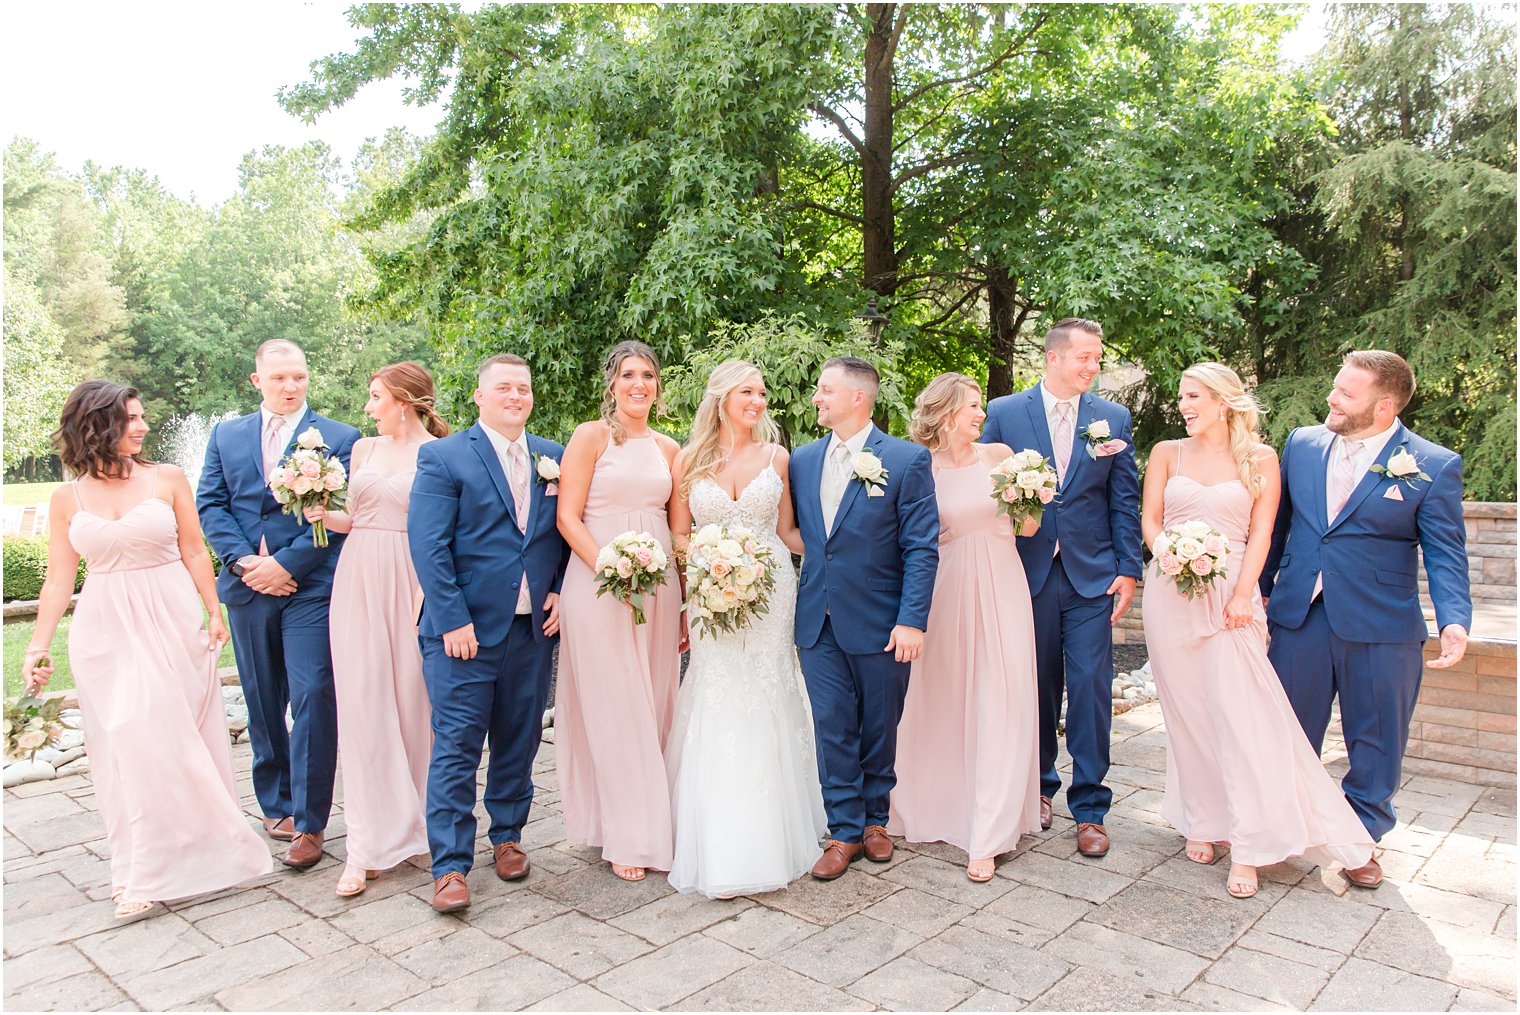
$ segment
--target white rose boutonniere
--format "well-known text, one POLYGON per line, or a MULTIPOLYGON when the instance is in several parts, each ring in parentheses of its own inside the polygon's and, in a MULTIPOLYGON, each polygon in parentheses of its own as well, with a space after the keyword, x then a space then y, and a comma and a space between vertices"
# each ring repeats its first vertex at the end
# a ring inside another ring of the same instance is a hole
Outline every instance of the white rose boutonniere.
POLYGON ((1412 486, 1417 482, 1429 482, 1431 478, 1421 467, 1414 455, 1404 448, 1400 448, 1389 459, 1387 465, 1374 464, 1369 468, 1372 472, 1412 486))
POLYGON ((325 450, 327 447, 320 431, 313 426, 300 434, 297 438, 297 445, 304 450, 325 450))
POLYGON ((534 454, 535 471, 539 481, 545 485, 545 496, 558 495, 558 481, 561 474, 560 461, 541 454, 534 454))
POLYGON ((869 498, 883 496, 888 473, 881 460, 871 451, 863 451, 853 457, 851 464, 855 478, 865 484, 869 498))
POLYGON ((1122 440, 1112 439, 1110 423, 1106 420, 1097 419, 1090 422, 1081 435, 1085 442, 1087 455, 1093 459, 1110 456, 1124 450, 1128 445, 1122 440))

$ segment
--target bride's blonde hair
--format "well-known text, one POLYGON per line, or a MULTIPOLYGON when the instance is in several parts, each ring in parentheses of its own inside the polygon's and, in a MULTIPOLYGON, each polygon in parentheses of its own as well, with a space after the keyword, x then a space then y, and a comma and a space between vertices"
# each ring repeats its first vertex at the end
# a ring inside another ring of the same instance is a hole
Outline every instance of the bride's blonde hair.
POLYGON ((1215 362, 1201 362, 1184 370, 1182 376, 1194 380, 1219 399, 1224 409, 1231 453, 1237 464, 1240 480, 1253 497, 1258 496, 1265 486, 1265 479, 1255 462, 1255 445, 1262 443, 1258 431, 1260 416, 1267 411, 1257 398, 1246 390, 1238 374, 1228 366, 1215 362))
MULTIPOLYGON (((727 360, 715 368, 709 376, 703 397, 697 409, 689 437, 680 454, 679 461, 682 472, 681 496, 688 496, 693 484, 702 478, 711 477, 721 470, 724 459, 722 436, 732 428, 723 409, 730 394, 752 376, 762 376, 756 366, 744 360, 727 360)), ((760 443, 777 443, 780 437, 779 429, 766 409, 760 417, 754 430, 754 439, 760 443)))

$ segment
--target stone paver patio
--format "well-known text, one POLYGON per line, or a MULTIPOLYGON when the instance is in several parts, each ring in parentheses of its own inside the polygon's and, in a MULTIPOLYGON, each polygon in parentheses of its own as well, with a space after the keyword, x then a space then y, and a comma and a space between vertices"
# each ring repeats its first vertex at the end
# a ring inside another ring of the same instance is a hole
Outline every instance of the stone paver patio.
MULTIPOLYGON (((1182 841, 1157 816, 1165 762, 1160 710, 1152 703, 1115 719, 1111 854, 1094 862, 1076 855, 1071 820, 1059 811, 1051 832, 1025 838, 987 886, 968 882, 957 850, 937 845, 901 847, 890 865, 860 864, 832 885, 804 879, 783 892, 722 903, 676 895, 656 873, 638 886, 617 881, 593 851, 564 843, 550 744, 544 744, 535 767, 540 793, 524 837, 535 866, 529 880, 510 886, 495 879, 484 839, 469 883, 476 904, 458 917, 432 913, 428 872, 413 862, 383 876, 355 901, 332 893, 344 847, 341 812, 329 827, 328 856, 309 873, 279 872, 248 887, 179 902, 149 920, 113 927, 103 829, 87 778, 72 776, 4 792, 3 988, 5 1009, 806 1010, 1505 1010, 1516 1009, 1516 792, 1419 777, 1407 779, 1397 802, 1402 823, 1384 841, 1385 886, 1372 892, 1348 889, 1343 878, 1290 863, 1264 870, 1259 896, 1239 902, 1224 895, 1226 866, 1200 867, 1181 856, 1182 841)), ((246 743, 233 749, 245 803, 253 815, 246 743)), ((1343 772, 1339 751, 1330 751, 1332 772, 1343 772)))

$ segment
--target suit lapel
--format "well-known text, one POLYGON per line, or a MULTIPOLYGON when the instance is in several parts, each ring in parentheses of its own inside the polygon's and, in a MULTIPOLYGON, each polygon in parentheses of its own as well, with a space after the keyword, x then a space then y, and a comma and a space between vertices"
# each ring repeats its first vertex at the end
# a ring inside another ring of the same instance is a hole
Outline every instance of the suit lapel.
MULTIPOLYGON (((834 533, 839 531, 846 516, 856 501, 862 495, 862 489, 866 484, 852 474, 847 478, 845 491, 834 519, 833 527, 827 535, 831 538, 834 533)), ((872 424, 870 433, 861 450, 873 452, 880 458, 879 448, 884 435, 872 424)))
POLYGON ((794 458, 794 482, 800 484, 795 488, 802 493, 796 498, 799 524, 815 525, 826 542, 828 533, 823 531, 821 507, 821 482, 823 466, 826 458, 827 438, 799 449, 800 463, 794 458))
MULTIPOLYGON (((1381 483, 1384 477, 1369 467, 1356 486, 1339 514, 1330 523, 1329 528, 1333 529, 1348 518, 1375 487, 1381 483)), ((1385 467, 1393 454, 1408 443, 1408 431, 1400 422, 1373 464, 1385 467)))
POLYGON ((296 424, 292 429, 290 436, 284 449, 279 456, 279 461, 284 461, 296 448, 298 436, 312 424, 315 414, 308 406, 299 418, 296 424))
POLYGON ((548 457, 548 450, 543 441, 534 435, 527 433, 527 440, 530 453, 529 470, 530 496, 529 522, 539 519, 541 509, 543 509, 546 495, 546 483, 539 480, 535 464, 531 456, 536 454, 541 457, 548 457))
POLYGON ((514 501, 498 455, 490 438, 485 432, 482 424, 477 422, 469 432, 472 443, 508 512, 514 524, 517 523, 514 501))
POLYGON ((1095 404, 1091 394, 1085 392, 1079 396, 1073 433, 1073 445, 1071 449, 1065 481, 1060 485, 1063 490, 1073 486, 1078 472, 1089 457, 1087 453, 1086 442, 1082 434, 1095 418, 1095 404))
MULTIPOLYGON (((1025 400, 1025 407, 1030 419, 1030 424, 1036 440, 1037 448, 1045 458, 1054 462, 1053 445, 1044 407, 1043 395, 1038 384, 1033 388, 1029 390, 1025 400)), ((1023 449, 1014 447, 1015 452, 1023 449)))

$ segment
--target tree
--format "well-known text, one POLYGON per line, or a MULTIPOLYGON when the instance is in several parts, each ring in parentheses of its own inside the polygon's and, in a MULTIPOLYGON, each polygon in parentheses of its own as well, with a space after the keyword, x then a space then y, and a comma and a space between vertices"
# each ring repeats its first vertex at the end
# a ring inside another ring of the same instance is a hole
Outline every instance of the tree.
POLYGON ((25 279, 14 276, 8 269, 0 269, 5 295, 3 318, 5 341, 4 397, 4 467, 9 470, 30 459, 53 454, 50 434, 56 427, 64 402, 74 383, 66 365, 64 332, 49 315, 35 286, 25 279))

